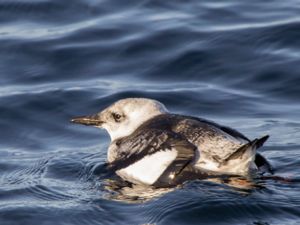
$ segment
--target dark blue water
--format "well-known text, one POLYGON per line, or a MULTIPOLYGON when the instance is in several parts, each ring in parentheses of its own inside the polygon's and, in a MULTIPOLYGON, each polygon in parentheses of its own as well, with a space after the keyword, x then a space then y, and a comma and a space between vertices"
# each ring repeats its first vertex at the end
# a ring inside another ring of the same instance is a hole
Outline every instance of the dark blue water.
POLYGON ((0 179, 0 225, 29 224, 173 224, 254 224, 258 225, 289 224, 300 224, 300 2, 296 0, 213 1, 209 0, 169 1, 145 0, 133 1, 95 0, 0 0, 0 179), (203 117, 236 128, 252 139, 268 133, 272 136, 261 151, 272 163, 278 176, 287 177, 287 181, 268 179, 260 181, 248 189, 211 181, 192 181, 174 190, 164 189, 159 190, 141 189, 115 183, 117 178, 106 176, 104 166, 109 138, 105 132, 96 129, 77 126, 69 123, 70 117, 97 112, 114 101, 126 97, 147 97, 156 99, 164 103, 170 111, 203 117))

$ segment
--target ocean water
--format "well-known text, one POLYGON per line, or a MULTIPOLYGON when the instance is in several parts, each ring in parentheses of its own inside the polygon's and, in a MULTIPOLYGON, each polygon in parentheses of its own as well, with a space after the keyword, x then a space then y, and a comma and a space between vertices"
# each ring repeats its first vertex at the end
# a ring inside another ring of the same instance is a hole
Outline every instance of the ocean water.
POLYGON ((130 1, 102 0, 0 0, 0 225, 29 224, 51 225, 88 224, 206 224, 293 225, 300 224, 300 12, 299 0, 205 1, 190 0, 180 1, 134 0, 130 1), (69 123, 70 117, 97 112, 117 100, 126 97, 146 97, 160 100, 172 112, 203 117, 236 128, 250 138, 270 134, 270 138, 260 152, 269 159, 275 170, 275 175, 284 179, 262 179, 253 184, 238 186, 243 181, 233 181, 229 184, 210 180, 191 181, 175 189, 151 189, 131 186, 108 174, 104 168, 109 137, 104 131, 94 128, 79 126, 69 123))

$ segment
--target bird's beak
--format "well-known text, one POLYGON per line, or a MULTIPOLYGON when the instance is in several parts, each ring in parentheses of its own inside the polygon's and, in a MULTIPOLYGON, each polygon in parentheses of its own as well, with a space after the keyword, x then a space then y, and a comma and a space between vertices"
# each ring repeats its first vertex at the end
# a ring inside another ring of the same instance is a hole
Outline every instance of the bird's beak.
POLYGON ((89 126, 99 126, 99 127, 104 123, 100 118, 98 114, 93 115, 89 116, 76 117, 70 120, 70 122, 77 123, 77 124, 81 124, 89 126))

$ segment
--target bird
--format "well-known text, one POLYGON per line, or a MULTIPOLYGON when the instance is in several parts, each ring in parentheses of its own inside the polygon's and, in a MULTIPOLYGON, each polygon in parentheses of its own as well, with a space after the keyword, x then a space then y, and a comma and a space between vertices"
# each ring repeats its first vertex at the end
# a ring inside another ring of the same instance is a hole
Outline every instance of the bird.
POLYGON ((222 176, 236 176, 247 177, 260 172, 273 172, 273 169, 265 157, 256 152, 270 136, 268 135, 251 140, 236 130, 209 120, 192 116, 176 114, 169 112, 164 104, 156 100, 147 98, 125 98, 117 101, 101 111, 93 115, 74 117, 71 122, 104 129, 108 132, 111 140, 107 153, 107 164, 109 169, 114 172, 125 181, 135 184, 149 185, 155 187, 172 187, 190 180, 222 176))

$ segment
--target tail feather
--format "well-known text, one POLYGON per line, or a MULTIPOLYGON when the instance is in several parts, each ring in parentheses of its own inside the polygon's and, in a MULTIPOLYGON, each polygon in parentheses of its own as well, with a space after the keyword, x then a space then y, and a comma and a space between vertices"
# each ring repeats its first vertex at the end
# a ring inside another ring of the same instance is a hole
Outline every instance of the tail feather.
POLYGON ((256 153, 255 160, 254 162, 258 169, 260 173, 265 174, 263 173, 267 173, 274 174, 274 170, 271 164, 270 163, 265 157, 258 153, 256 153))
POLYGON ((224 162, 227 162, 231 160, 236 159, 243 156, 246 151, 250 149, 251 150, 255 152, 253 152, 255 155, 256 149, 260 148, 269 137, 269 135, 266 135, 261 138, 257 139, 255 139, 244 145, 243 145, 225 159, 224 162))
POLYGON ((258 139, 254 139, 257 140, 256 145, 255 144, 256 149, 257 149, 263 146, 263 145, 267 140, 269 137, 269 135, 266 135, 258 139))
POLYGON ((248 175, 252 172, 252 169, 260 168, 256 163, 257 149, 260 148, 269 137, 268 135, 267 135, 260 138, 255 139, 243 145, 237 149, 235 151, 220 162, 219 163, 217 167, 219 167, 214 171, 230 174, 243 175, 241 176, 248 175))

